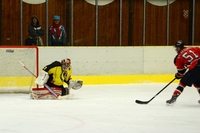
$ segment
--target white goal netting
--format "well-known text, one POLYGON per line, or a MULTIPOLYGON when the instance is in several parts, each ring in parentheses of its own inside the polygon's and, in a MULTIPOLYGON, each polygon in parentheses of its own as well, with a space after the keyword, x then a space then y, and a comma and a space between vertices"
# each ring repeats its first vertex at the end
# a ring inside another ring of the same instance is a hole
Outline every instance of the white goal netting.
POLYGON ((0 46, 0 93, 29 93, 31 89, 31 88, 36 86, 34 82, 35 81, 35 77, 29 72, 24 68, 20 62, 23 63, 26 67, 28 69, 35 75, 37 76, 38 74, 38 48, 33 46, 15 46, 11 47, 7 46, 0 46))

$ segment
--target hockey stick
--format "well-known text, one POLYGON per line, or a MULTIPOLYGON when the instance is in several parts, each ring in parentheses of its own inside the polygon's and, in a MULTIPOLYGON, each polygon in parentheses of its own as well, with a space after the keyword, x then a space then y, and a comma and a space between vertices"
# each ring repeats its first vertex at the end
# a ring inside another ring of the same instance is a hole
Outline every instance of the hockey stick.
MULTIPOLYGON (((60 97, 46 84, 43 85, 57 98, 60 97)), ((35 77, 37 78, 37 76, 28 69, 23 63, 19 61, 20 64, 30 73, 35 77)))
POLYGON ((145 101, 135 100, 136 103, 141 104, 147 104, 151 101, 159 94, 167 87, 177 78, 175 78, 170 82, 162 89, 155 95, 150 99, 151 100, 145 101))

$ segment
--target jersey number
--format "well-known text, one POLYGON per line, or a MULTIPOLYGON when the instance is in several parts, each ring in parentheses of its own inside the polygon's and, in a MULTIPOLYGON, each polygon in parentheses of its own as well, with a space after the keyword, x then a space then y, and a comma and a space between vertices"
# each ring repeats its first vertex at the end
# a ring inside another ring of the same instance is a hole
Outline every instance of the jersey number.
POLYGON ((182 55, 183 57, 184 58, 188 60, 188 62, 191 62, 194 58, 198 58, 198 54, 197 56, 192 50, 188 50, 190 51, 186 52, 182 55), (188 52, 189 52, 189 53, 188 54, 188 52), (193 58, 193 56, 194 56, 194 57, 193 58))

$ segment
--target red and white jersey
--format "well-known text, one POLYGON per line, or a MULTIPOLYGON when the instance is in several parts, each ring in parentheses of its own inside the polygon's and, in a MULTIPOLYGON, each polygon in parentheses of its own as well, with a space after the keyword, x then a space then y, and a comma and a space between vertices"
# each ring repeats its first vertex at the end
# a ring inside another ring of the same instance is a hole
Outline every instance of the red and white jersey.
POLYGON ((190 70, 194 68, 198 61, 199 58, 200 60, 200 48, 196 47, 187 47, 183 49, 177 56, 175 60, 175 65, 178 71, 181 71, 187 68, 190 70))

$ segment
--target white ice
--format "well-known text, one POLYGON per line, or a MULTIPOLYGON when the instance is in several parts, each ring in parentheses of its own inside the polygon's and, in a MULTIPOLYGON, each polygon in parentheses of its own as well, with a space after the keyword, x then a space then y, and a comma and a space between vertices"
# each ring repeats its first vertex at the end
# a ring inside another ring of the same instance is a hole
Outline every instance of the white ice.
POLYGON ((30 100, 29 95, 27 94, 0 94, 0 133, 200 133, 200 106, 197 101, 200 99, 200 97, 194 87, 187 87, 173 106, 166 106, 165 102, 170 98, 177 85, 176 83, 170 85, 162 92, 153 99, 149 104, 145 105, 136 104, 135 99, 146 101, 150 99, 166 85, 166 83, 151 83, 147 84, 138 84, 116 85, 98 85, 84 86, 79 90, 72 90, 72 92, 75 96, 71 99, 67 100, 30 100))

